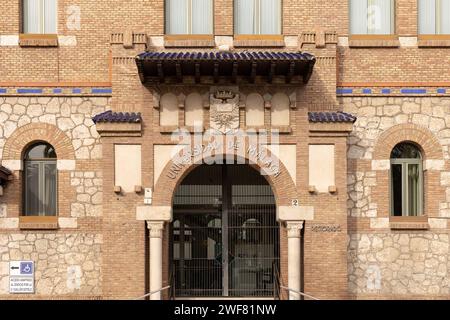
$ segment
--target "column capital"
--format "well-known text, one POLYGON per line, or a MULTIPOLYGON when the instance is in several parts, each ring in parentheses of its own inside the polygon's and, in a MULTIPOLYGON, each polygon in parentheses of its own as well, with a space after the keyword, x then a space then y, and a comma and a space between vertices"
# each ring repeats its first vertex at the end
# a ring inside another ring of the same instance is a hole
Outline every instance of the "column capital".
POLYGON ((147 221, 147 226, 149 230, 149 234, 150 238, 162 238, 163 234, 164 226, 164 221, 147 221))
POLYGON ((301 231, 303 228, 304 221, 286 221, 287 234, 288 238, 300 238, 301 236, 301 231))

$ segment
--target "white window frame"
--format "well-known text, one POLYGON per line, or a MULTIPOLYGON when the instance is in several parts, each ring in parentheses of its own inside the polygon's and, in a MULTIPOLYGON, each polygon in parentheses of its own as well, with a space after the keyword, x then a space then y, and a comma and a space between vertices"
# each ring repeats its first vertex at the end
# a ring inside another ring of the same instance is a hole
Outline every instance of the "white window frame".
MULTIPOLYGON (((57 34, 58 32, 58 1, 55 1, 56 4, 55 7, 56 14, 55 19, 55 32, 53 33, 46 32, 45 28, 45 24, 46 18, 44 6, 45 0, 37 0, 40 2, 39 9, 40 7, 39 20, 39 32, 36 34, 57 34)), ((21 0, 21 6, 22 26, 21 24, 22 33, 27 34, 32 34, 28 32, 25 32, 25 18, 26 20, 25 13, 25 0, 21 0)), ((32 33, 35 34, 37 33, 32 33)))
MULTIPOLYGON (((192 7, 193 7, 192 0, 184 0, 187 1, 186 12, 185 11, 186 17, 186 27, 187 33, 186 31, 185 35, 192 35, 192 29, 193 11, 192 7)), ((168 15, 169 10, 167 10, 169 4, 167 0, 165 0, 164 4, 165 6, 165 22, 164 20, 165 26, 165 34, 170 35, 177 35, 179 34, 171 33, 169 32, 168 27, 171 18, 169 14, 168 15)), ((214 0, 210 0, 211 2, 211 13, 209 18, 210 20, 210 24, 211 28, 210 33, 203 34, 206 35, 212 35, 214 32, 214 0)))
MULTIPOLYGON (((371 4, 372 0, 353 0, 349 0, 348 5, 349 27, 348 25, 350 35, 379 35, 379 33, 375 33, 370 30, 368 25, 365 33, 352 33, 351 28, 352 15, 351 12, 352 2, 355 1, 360 1, 364 2, 365 1, 367 4, 367 9, 371 4)), ((396 0, 389 0, 391 3, 391 7, 390 28, 390 33, 388 34, 380 34, 383 35, 394 35, 396 32, 396 27, 395 23, 396 19, 396 0)), ((368 16, 367 19, 368 21, 368 16)))
MULTIPOLYGON (((442 30, 441 18, 442 14, 441 12, 442 4, 441 0, 427 0, 430 1, 435 1, 435 11, 434 16, 435 32, 433 33, 422 33, 420 30, 420 15, 421 13, 419 9, 419 0, 418 3, 418 14, 417 18, 418 28, 418 34, 423 35, 441 35, 441 34, 445 35, 449 35, 450 33, 450 32, 444 33, 442 33, 441 28, 442 30)), ((449 18, 450 20, 450 16, 449 14, 449 18)))
MULTIPOLYGON (((255 7, 254 16, 254 33, 250 34, 251 35, 265 35, 261 33, 261 0, 253 0, 255 4, 254 7, 255 7)), ((281 0, 274 0, 279 2, 279 8, 278 31, 278 35, 282 34, 283 7, 283 1, 281 0)), ((239 28, 237 19, 234 18, 234 26, 235 34, 238 35, 246 35, 236 32, 239 28)), ((238 10, 238 5, 236 4, 238 0, 234 0, 233 16, 236 17, 236 10, 238 10)), ((246 1, 250 1, 252 0, 248 0, 246 1)))
POLYGON ((416 199, 419 211, 416 216, 423 216, 423 174, 422 159, 391 159, 390 182, 390 200, 391 204, 390 206, 391 216, 395 216, 394 207, 394 192, 393 169, 392 170, 393 165, 401 165, 402 175, 401 183, 402 187, 402 209, 401 216, 412 216, 410 211, 409 204, 409 199, 411 196, 409 192, 408 167, 410 165, 418 165, 419 175, 418 183, 419 189, 419 197, 420 198, 416 199))

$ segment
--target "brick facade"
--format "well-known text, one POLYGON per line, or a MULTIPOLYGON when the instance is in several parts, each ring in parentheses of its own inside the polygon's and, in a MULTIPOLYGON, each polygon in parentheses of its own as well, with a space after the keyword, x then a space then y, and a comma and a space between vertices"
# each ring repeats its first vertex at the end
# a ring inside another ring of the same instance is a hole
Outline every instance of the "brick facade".
MULTIPOLYGON (((285 154, 280 156, 282 174, 277 178, 268 178, 279 206, 290 206, 296 198, 302 206, 314 207, 314 219, 305 221, 302 233, 302 291, 322 299, 382 299, 405 298, 448 299, 450 295, 449 226, 450 208, 450 115, 449 48, 448 39, 422 39, 417 30, 417 0, 396 0, 395 36, 382 38, 349 36, 348 0, 324 1, 282 0, 282 36, 240 37, 233 34, 233 0, 214 0, 214 34, 206 37, 167 37, 164 33, 164 1, 58 0, 58 47, 19 46, 20 22, 20 1, 0 0, 3 13, 0 24, 0 164, 13 171, 13 179, 8 181, 0 198, 0 299, 62 298, 67 299, 127 299, 142 296, 150 290, 149 231, 146 222, 137 219, 137 208, 144 205, 144 192, 116 192, 115 145, 141 145, 141 188, 153 188, 153 206, 170 206, 175 188, 195 166, 185 167, 174 180, 167 177, 173 161, 167 161, 157 179, 155 146, 174 145, 170 133, 179 126, 164 128, 160 127, 161 97, 168 92, 177 95, 178 126, 185 125, 185 100, 192 92, 204 96, 202 110, 205 130, 210 128, 210 92, 217 86, 233 87, 240 94, 239 127, 246 130, 246 97, 255 92, 264 100, 262 128, 272 129, 272 96, 284 93, 289 99, 289 125, 281 129, 279 144, 295 147, 294 164, 289 165, 285 154), (306 51, 317 57, 313 73, 308 83, 285 84, 277 78, 270 82, 257 77, 254 84, 243 81, 199 83, 186 79, 179 83, 155 85, 140 82, 135 56, 145 51, 222 51, 224 46, 231 50, 306 51), (46 141, 54 145, 58 158, 58 230, 25 230, 21 228, 23 180, 22 162, 24 149, 35 141, 46 141), (411 141, 419 146, 424 160, 424 219, 400 230, 393 227, 389 211, 389 156, 393 147, 401 141, 411 141), (335 191, 315 192, 309 186, 309 145, 334 144, 335 191), (36 295, 9 295, 9 260, 27 260, 36 261, 36 295), (345 111, 357 117, 356 123, 314 123, 307 120, 310 111, 345 111), (94 123, 92 117, 107 110, 140 113, 140 123, 94 123), (328 232, 321 227, 340 227, 328 232)), ((288 236, 285 224, 280 222, 281 284, 288 285, 288 236)), ((169 230, 167 222, 163 234, 162 285, 169 285, 169 230)))

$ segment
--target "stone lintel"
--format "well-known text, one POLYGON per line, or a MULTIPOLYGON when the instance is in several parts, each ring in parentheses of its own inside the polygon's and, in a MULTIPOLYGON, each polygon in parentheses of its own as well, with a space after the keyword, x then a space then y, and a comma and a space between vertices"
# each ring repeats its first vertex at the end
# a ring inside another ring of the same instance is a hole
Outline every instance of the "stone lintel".
POLYGON ((427 170, 435 170, 440 171, 445 169, 445 160, 435 159, 428 159, 424 161, 424 169, 427 170))
POLYGON ((18 229, 19 227, 19 218, 0 218, 0 229, 18 229))
POLYGON ((312 206, 278 206, 277 209, 277 220, 282 221, 289 221, 289 222, 309 220, 314 220, 314 207, 312 206))
POLYGON ((66 229, 77 228, 78 224, 77 223, 77 218, 59 217, 58 220, 58 224, 59 228, 64 229, 66 229))
POLYGON ((152 221, 157 222, 171 222, 172 220, 172 208, 169 206, 138 206, 136 209, 136 219, 138 220, 152 222, 152 221))
POLYGON ((76 161, 74 160, 63 160, 65 159, 59 160, 58 158, 57 163, 57 170, 62 171, 71 171, 75 170, 76 166, 76 161))
POLYGON ((377 171, 381 171, 390 170, 390 160, 388 159, 384 160, 372 160, 371 165, 372 170, 377 171))
POLYGON ((1 163, 2 163, 2 165, 12 171, 19 171, 23 170, 23 161, 21 160, 7 160, 3 159, 1 163))

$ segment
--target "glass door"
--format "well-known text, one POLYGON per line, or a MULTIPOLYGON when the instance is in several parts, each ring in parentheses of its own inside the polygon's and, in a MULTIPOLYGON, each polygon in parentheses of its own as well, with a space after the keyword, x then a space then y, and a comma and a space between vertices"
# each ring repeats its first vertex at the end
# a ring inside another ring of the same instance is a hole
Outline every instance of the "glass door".
POLYGON ((209 166, 203 165, 192 171, 177 189, 174 199, 174 219, 172 226, 171 252, 175 286, 175 296, 273 296, 275 268, 279 268, 279 228, 276 218, 275 200, 271 189, 265 178, 252 168, 246 165, 217 165, 209 166))

